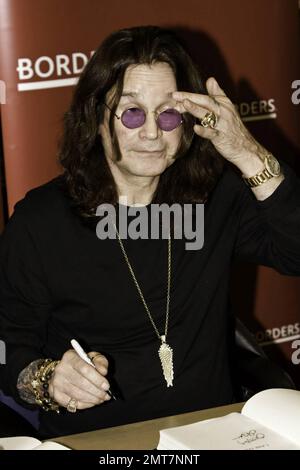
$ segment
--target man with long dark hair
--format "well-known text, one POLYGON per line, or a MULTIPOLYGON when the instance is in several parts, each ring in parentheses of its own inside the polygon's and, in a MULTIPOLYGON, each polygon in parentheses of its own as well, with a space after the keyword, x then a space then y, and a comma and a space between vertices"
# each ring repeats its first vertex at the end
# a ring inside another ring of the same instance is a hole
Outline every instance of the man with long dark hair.
POLYGON ((208 79, 205 86, 194 63, 172 32, 157 27, 149 26, 121 30, 109 36, 97 50, 82 73, 69 110, 66 114, 60 152, 63 174, 46 184, 29 192, 17 205, 4 233, 1 244, 1 280, 0 295, 1 333, 7 344, 7 364, 5 368, 5 390, 22 403, 40 407, 40 432, 43 437, 79 432, 226 404, 235 401, 229 359, 229 328, 228 285, 233 256, 275 268, 281 274, 300 275, 300 198, 299 181, 291 169, 284 165, 282 170, 276 158, 254 139, 244 126, 233 104, 213 77, 208 79), (196 216, 198 205, 205 205, 205 240, 201 249, 187 251, 184 238, 174 237, 175 224, 169 226, 168 236, 157 239, 132 237, 125 238, 120 235, 121 211, 132 221, 131 209, 137 205, 146 210, 146 220, 152 228, 157 223, 148 210, 160 206, 169 207, 175 203, 184 210, 187 205, 196 216), (114 237, 105 237, 99 222, 99 208, 116 209, 116 218, 112 225, 114 237), (87 351, 91 362, 87 363, 69 344, 75 337, 87 351))

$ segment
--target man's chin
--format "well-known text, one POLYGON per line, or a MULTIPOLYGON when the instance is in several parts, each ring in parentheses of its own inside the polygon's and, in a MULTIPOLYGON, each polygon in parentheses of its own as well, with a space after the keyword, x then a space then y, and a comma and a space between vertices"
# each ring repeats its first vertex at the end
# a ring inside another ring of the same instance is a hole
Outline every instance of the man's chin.
POLYGON ((162 174, 166 169, 169 165, 169 162, 166 161, 161 159, 160 161, 156 160, 157 161, 148 162, 144 164, 143 165, 140 161, 136 166, 132 167, 132 170, 134 170, 141 176, 158 176, 162 174))
POLYGON ((150 169, 148 170, 134 170, 131 172, 130 173, 136 176, 145 177, 159 177, 165 170, 165 168, 161 170, 150 169))

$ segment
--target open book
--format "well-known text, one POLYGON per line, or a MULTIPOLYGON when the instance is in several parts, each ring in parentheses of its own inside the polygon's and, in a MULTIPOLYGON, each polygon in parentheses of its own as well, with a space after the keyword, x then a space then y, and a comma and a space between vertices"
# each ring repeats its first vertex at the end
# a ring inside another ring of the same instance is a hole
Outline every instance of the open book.
POLYGON ((248 450, 271 450, 300 449, 300 391, 285 389, 269 389, 258 393, 248 400, 240 413, 231 413, 223 417, 210 419, 192 424, 167 429, 160 431, 159 450, 248 450))
POLYGON ((0 450, 72 450, 67 447, 55 442, 49 441, 42 442, 37 439, 32 437, 22 436, 18 436, 15 437, 0 438, 0 450))

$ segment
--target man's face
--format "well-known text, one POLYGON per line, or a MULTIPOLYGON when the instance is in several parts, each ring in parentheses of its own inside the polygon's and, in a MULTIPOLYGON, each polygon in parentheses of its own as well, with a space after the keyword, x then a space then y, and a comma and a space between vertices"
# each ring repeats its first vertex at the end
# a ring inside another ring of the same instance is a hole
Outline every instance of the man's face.
MULTIPOLYGON (((120 119, 114 119, 115 131, 122 157, 120 161, 116 161, 112 145, 109 129, 109 122, 110 110, 106 108, 103 124, 100 125, 100 132, 107 160, 115 178, 119 176, 141 176, 149 177, 158 176, 169 166, 174 162, 174 157, 180 141, 182 132, 182 125, 171 131, 164 131, 159 128, 156 122, 156 118, 159 113, 169 108, 180 110, 170 93, 177 90, 175 77, 169 65, 161 62, 150 65, 129 66, 125 73, 122 96, 116 110, 116 115, 121 116, 122 112, 129 108, 142 108, 146 114, 146 121, 141 127, 134 129, 125 128, 120 119)), ((112 90, 106 97, 107 106, 111 103, 112 90)))

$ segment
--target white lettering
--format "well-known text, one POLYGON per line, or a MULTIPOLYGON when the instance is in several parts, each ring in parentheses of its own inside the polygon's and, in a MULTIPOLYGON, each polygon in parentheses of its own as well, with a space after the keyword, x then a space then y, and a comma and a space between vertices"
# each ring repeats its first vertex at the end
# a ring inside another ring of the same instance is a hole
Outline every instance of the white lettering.
POLYGON ((280 328, 273 328, 273 339, 277 339, 280 338, 281 334, 281 332, 280 328))
POLYGON ((291 99, 293 103, 293 104, 298 105, 300 102, 300 80, 294 80, 292 83, 292 89, 296 89, 295 90, 292 94, 291 99))
MULTIPOLYGON (((184 204, 183 211, 180 204, 172 204, 170 207, 167 203, 159 204, 151 204, 150 221, 151 233, 149 233, 148 210, 146 206, 134 205, 136 206, 129 206, 120 203, 118 217, 119 234, 121 239, 127 239, 128 235, 131 240, 142 239, 160 239, 168 239, 170 234, 171 220, 171 214, 174 231, 174 239, 183 239, 183 227, 186 240, 193 240, 193 242, 184 244, 187 250, 198 250, 202 248, 204 244, 204 204, 195 204, 195 215, 192 204, 184 204), (127 208, 129 216, 135 217, 128 225, 127 222, 127 208)), ((115 206, 108 204, 100 204, 97 208, 96 215, 103 217, 97 224, 96 231, 97 237, 102 240, 109 238, 116 239, 116 215, 115 206)), ((127 200, 126 196, 121 196, 120 201, 127 200)))
POLYGON ((133 461, 133 457, 127 456, 129 457, 117 456, 113 456, 109 454, 106 454, 106 456, 100 457, 99 460, 99 464, 102 465, 112 465, 125 466, 128 468, 132 466, 133 461))
POLYGON ((245 115, 249 114, 250 108, 249 104, 245 102, 244 102, 240 104, 240 115, 243 116, 247 116, 245 115))
POLYGON ((300 364, 300 340, 295 340, 292 344, 292 348, 297 350, 293 352, 292 357, 292 363, 296 365, 300 364))
POLYGON ((259 102, 257 101, 253 101, 251 104, 251 110, 252 114, 258 114, 259 110, 258 112, 258 106, 259 102))
POLYGON ((39 77, 46 78, 50 77, 53 73, 55 69, 54 61, 49 57, 45 56, 42 56, 37 59, 35 63, 34 68, 35 72, 39 77), (43 71, 41 68, 43 64, 44 63, 48 66, 46 71, 43 71))
POLYGON ((100 204, 97 208, 96 215, 103 217, 97 224, 96 229, 96 234, 99 239, 104 240, 108 238, 111 239, 116 239, 116 233, 113 225, 116 224, 116 213, 113 205, 109 204, 100 204))
POLYGON ((4 81, 2 80, 0 80, 0 104, 6 104, 6 85, 4 81))
POLYGON ((279 327, 275 327, 271 329, 268 329, 264 331, 257 331, 255 335, 258 342, 269 341, 270 341, 282 338, 287 338, 292 337, 300 333, 300 325, 298 322, 294 324, 283 325, 279 327))
POLYGON ((271 113, 276 111, 275 101, 274 98, 268 100, 268 105, 269 107, 268 112, 271 113))
POLYGON ((268 107, 268 102, 265 100, 261 100, 259 103, 259 113, 262 114, 267 114, 269 112, 268 107))
POLYGON ((144 207, 138 207, 130 206, 128 213, 129 216, 136 216, 130 223, 128 227, 128 232, 129 238, 134 240, 139 239, 148 239, 148 222, 147 209, 144 207))
POLYGON ((18 60, 18 64, 17 69, 16 69, 19 74, 19 79, 22 80, 27 80, 33 77, 34 76, 34 72, 32 68, 32 62, 30 59, 26 58, 19 58, 18 60))
POLYGON ((61 76, 63 71, 68 75, 72 75, 70 74, 72 73, 68 66, 70 62, 70 60, 68 56, 64 54, 60 54, 56 56, 56 61, 57 75, 61 76))
POLYGON ((0 364, 6 364, 6 346, 4 341, 2 340, 0 340, 0 364))
POLYGON ((193 232, 192 225, 192 209, 189 205, 185 204, 184 209, 184 219, 185 223, 184 226, 184 230, 186 238, 190 240, 196 240, 193 242, 185 244, 187 250, 198 250, 202 248, 204 244, 204 204, 196 204, 196 228, 193 232), (188 214, 190 214, 190 220, 188 220, 188 214))
MULTIPOLYGON (((35 61, 29 58, 19 58, 18 60, 16 69, 18 73, 19 80, 28 80, 34 77, 34 75, 41 78, 60 77, 80 74, 90 58, 85 54, 81 52, 75 52, 69 55, 65 54, 58 54, 53 57, 45 56, 38 57, 35 61)), ((92 56, 94 51, 89 54, 92 56)))
POLYGON ((247 102, 243 102, 238 105, 236 105, 237 109, 242 117, 252 116, 259 115, 264 115, 272 113, 276 111, 275 102, 276 101, 272 98, 267 100, 252 101, 248 103, 247 102))
POLYGON ((287 334, 288 329, 287 326, 282 326, 281 331, 281 337, 286 337, 288 333, 287 334))
POLYGON ((82 53, 78 52, 79 53, 73 53, 72 56, 72 60, 73 72, 74 74, 78 74, 81 73, 88 61, 88 59, 86 55, 82 53), (82 62, 81 66, 79 65, 80 59, 82 62))

